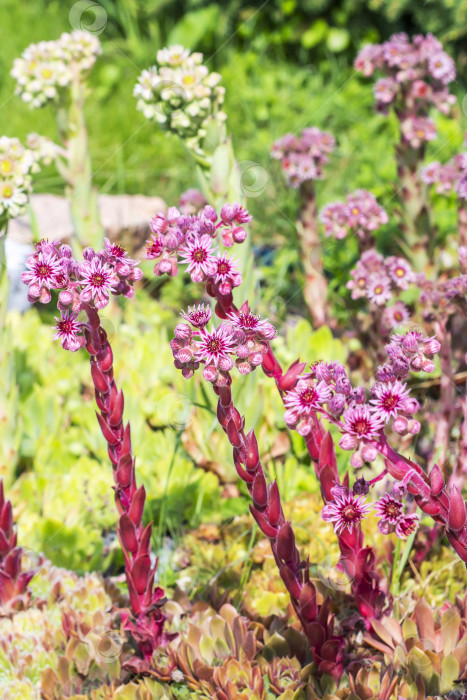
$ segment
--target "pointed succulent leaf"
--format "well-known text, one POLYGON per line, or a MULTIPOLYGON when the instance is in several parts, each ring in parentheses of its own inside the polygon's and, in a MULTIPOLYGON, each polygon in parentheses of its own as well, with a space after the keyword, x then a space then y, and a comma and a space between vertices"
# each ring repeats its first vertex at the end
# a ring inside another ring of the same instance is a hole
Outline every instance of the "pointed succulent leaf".
POLYGON ((466 520, 466 515, 465 504, 461 493, 457 486, 453 485, 451 489, 449 497, 449 509, 448 522, 449 528, 457 532, 463 528, 466 520))

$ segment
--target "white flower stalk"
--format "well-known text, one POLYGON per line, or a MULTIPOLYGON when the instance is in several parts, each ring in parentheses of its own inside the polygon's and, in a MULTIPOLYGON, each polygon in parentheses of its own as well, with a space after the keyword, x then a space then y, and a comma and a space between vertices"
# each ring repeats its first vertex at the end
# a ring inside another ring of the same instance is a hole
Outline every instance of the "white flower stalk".
POLYGON ((84 31, 76 30, 71 33, 65 33, 56 41, 44 41, 28 46, 20 58, 15 59, 11 74, 17 82, 16 94, 33 108, 41 107, 50 101, 55 101, 64 96, 75 78, 84 76, 92 67, 97 57, 101 52, 99 40, 93 35, 84 31))
POLYGON ((103 237, 97 201, 97 195, 92 182, 92 168, 88 145, 88 139, 84 115, 84 104, 88 74, 101 51, 99 40, 87 31, 76 30, 61 35, 59 39, 30 45, 19 58, 15 59, 12 74, 17 82, 16 93, 33 109, 51 103, 55 106, 61 145, 57 145, 37 134, 31 135, 31 146, 37 159, 47 164, 54 161, 66 184, 65 193, 70 203, 70 209, 76 236, 75 245, 100 247, 103 237))
POLYGON ((212 125, 222 132, 226 116, 221 109, 224 97, 225 89, 219 85, 221 78, 220 73, 210 72, 202 62, 204 56, 200 53, 192 53, 178 44, 158 51, 156 65, 142 72, 134 89, 134 95, 137 99, 137 108, 148 119, 159 123, 163 129, 175 133, 182 139, 189 150, 201 157, 206 157, 206 137, 212 125))

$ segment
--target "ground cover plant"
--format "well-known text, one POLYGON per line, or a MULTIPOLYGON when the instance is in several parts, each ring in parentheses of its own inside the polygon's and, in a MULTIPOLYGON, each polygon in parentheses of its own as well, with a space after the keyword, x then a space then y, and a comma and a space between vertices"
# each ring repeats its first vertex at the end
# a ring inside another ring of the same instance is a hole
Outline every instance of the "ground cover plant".
POLYGON ((467 512, 464 498, 467 452, 466 290, 467 277, 465 121, 463 115, 463 56, 439 17, 439 38, 430 32, 437 13, 385 26, 389 7, 364 4, 367 31, 352 26, 357 4, 338 13, 275 4, 271 16, 227 5, 190 5, 178 23, 168 8, 102 3, 88 7, 76 2, 66 12, 48 8, 56 33, 28 37, 7 60, 12 100, 20 117, 0 138, 0 222, 2 247, 15 234, 14 219, 29 212, 34 192, 51 190, 68 200, 74 235, 66 242, 30 224, 35 240, 20 276, 31 308, 22 314, 12 310, 7 291, 12 275, 2 251, 0 470, 0 698, 185 698, 314 700, 467 697, 467 512), (97 205, 97 192, 138 192, 151 162, 144 193, 160 195, 166 204, 148 220, 145 246, 131 230, 107 235, 97 205), (101 147, 112 142, 112 99, 120 98, 117 152, 124 152, 114 180, 103 178, 101 147), (124 142, 128 123, 148 136, 131 147, 124 142), (222 36, 231 23, 239 32, 223 56, 222 36), (281 32, 283 16, 293 34, 281 32), (283 56, 270 49, 283 42, 283 56))

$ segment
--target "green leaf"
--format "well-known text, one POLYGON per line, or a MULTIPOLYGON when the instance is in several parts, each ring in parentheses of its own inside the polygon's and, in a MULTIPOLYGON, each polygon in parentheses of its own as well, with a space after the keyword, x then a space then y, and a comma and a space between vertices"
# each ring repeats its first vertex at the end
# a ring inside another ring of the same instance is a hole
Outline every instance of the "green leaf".
POLYGON ((215 32, 219 18, 219 8, 217 4, 213 4, 185 14, 175 26, 170 33, 166 45, 179 44, 191 49, 195 48, 208 33, 215 32))
POLYGON ((327 23, 324 19, 320 18, 315 21, 311 26, 311 27, 304 32, 301 37, 301 44, 307 49, 309 49, 324 41, 329 31, 329 27, 327 23))
POLYGON ((345 29, 339 28, 331 28, 327 37, 327 47, 331 52, 336 53, 341 52, 347 48, 350 42, 350 36, 349 32, 345 29))
POLYGON ((444 694, 452 689, 456 680, 458 679, 460 672, 460 668, 457 660, 454 656, 450 655, 444 658, 441 664, 441 679, 440 692, 444 694))

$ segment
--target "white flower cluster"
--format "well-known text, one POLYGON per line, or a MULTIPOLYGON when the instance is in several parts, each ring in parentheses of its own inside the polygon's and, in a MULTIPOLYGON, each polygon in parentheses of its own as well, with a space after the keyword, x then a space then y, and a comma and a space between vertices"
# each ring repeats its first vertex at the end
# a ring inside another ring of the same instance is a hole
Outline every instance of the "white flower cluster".
POLYGON ((41 107, 49 101, 57 99, 62 91, 69 87, 74 77, 79 77, 89 71, 95 63, 96 58, 101 52, 99 40, 93 35, 86 31, 76 30, 70 33, 65 33, 56 41, 44 41, 28 46, 20 58, 15 59, 11 74, 17 82, 16 93, 33 108, 41 107))
POLYGON ((38 158, 33 151, 25 148, 17 138, 9 138, 3 135, 0 139, 0 228, 5 220, 16 217, 23 213, 31 191, 31 174, 39 170, 38 158))
POLYGON ((60 153, 63 153, 63 149, 57 144, 50 139, 36 133, 27 134, 26 143, 27 148, 31 150, 35 160, 38 161, 47 166, 53 162, 60 153))
POLYGON ((175 133, 186 142, 187 147, 197 152, 202 152, 201 144, 206 134, 209 121, 214 118, 219 124, 225 122, 227 116, 220 109, 224 98, 225 88, 219 85, 221 78, 220 74, 211 71, 202 63, 203 53, 192 53, 178 44, 158 51, 157 56, 157 64, 142 72, 134 89, 134 95, 137 99, 137 107, 147 119, 156 121, 165 129, 175 133))

